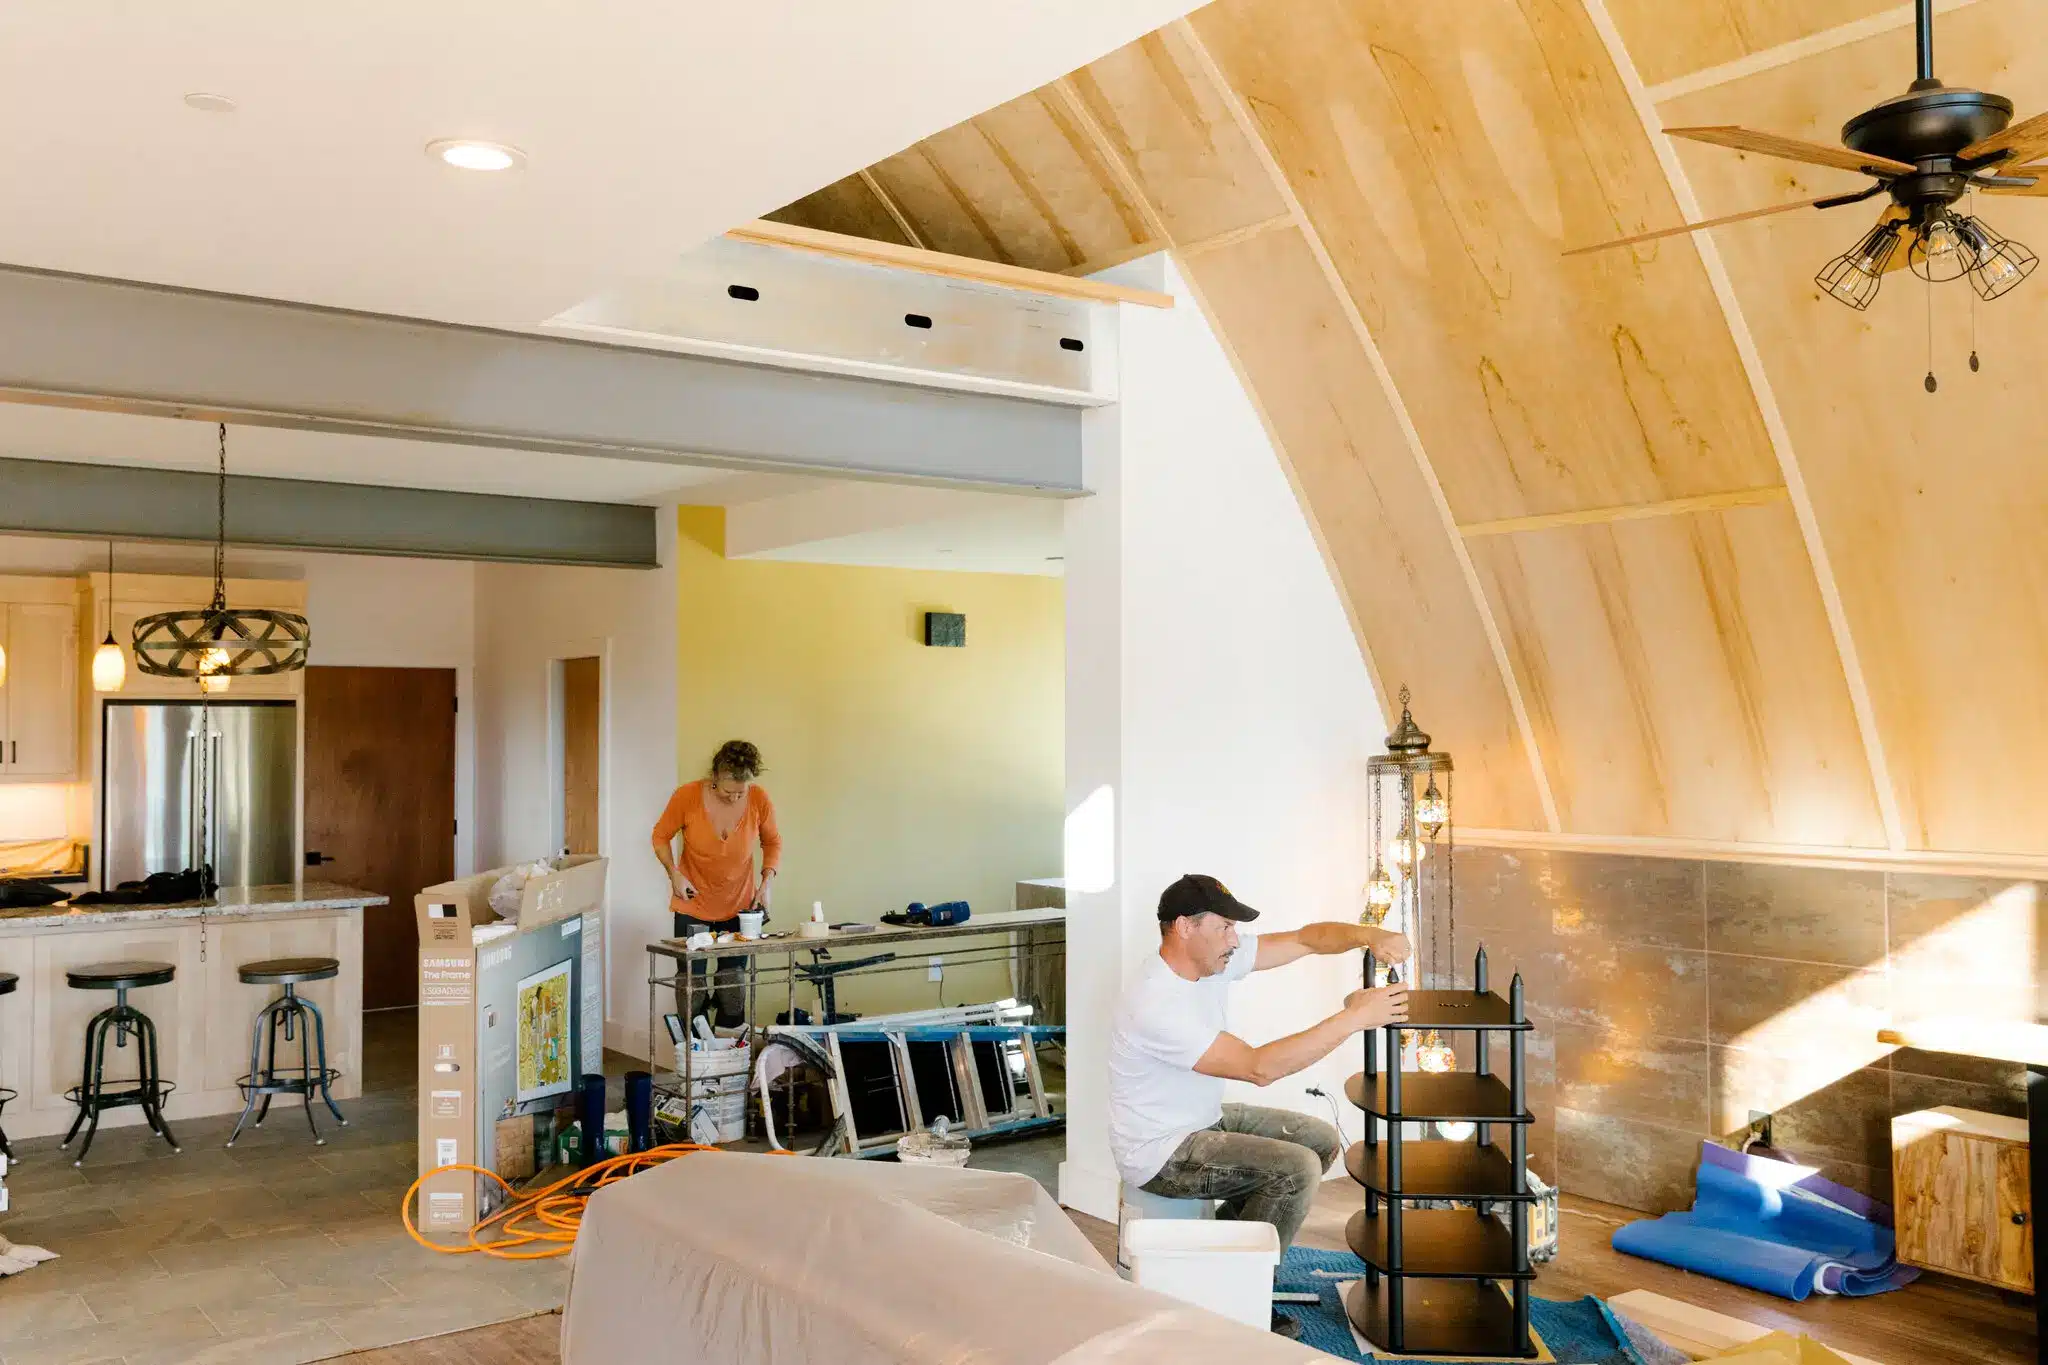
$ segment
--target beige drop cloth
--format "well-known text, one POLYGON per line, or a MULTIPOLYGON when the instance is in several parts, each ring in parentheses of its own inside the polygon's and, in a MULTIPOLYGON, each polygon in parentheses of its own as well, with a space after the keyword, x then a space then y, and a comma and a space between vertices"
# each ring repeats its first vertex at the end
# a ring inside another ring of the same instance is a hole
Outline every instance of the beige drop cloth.
POLYGON ((1169 1361, 1176 1365, 1295 1365, 1327 1359, 1319 1353, 1120 1281, 1035 1180, 1016 1174, 848 1161, 719 1153, 686 1156, 607 1188, 591 1198, 575 1248, 562 1337, 563 1365, 1116 1365, 1169 1361))

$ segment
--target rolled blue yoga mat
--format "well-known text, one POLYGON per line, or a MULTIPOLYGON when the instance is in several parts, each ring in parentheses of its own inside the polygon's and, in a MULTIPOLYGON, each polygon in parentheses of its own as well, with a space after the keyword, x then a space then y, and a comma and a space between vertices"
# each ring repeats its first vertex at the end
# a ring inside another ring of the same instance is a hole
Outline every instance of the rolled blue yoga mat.
POLYGON ((1824 1179, 1810 1169, 1748 1156, 1708 1142, 1703 1147, 1693 1210, 1625 1225, 1612 1238, 1615 1249, 1798 1301, 1817 1291, 1859 1297, 1897 1288, 1917 1277, 1917 1271, 1897 1265, 1890 1208, 1824 1179))

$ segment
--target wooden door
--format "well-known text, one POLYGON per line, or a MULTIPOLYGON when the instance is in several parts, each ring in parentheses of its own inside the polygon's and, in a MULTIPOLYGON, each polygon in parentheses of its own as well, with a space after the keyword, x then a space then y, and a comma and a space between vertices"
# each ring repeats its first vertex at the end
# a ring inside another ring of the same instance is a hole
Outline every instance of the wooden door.
POLYGON ((600 659, 593 657, 564 659, 563 664, 563 744, 564 852, 593 855, 599 851, 599 827, 601 686, 600 659))
POLYGON ((0 773, 12 779, 65 780, 76 776, 78 743, 77 630, 75 609, 65 604, 18 603, 0 607, 0 635, 8 652, 8 672, 5 693, 6 718, 0 734, 6 741, 6 754, 0 754, 0 773))
POLYGON ((455 830, 455 672, 447 669, 311 667, 305 673, 305 842, 308 878, 360 887, 389 896, 391 904, 365 910, 363 1009, 411 1006, 417 1003, 417 939, 413 897, 423 888, 453 878, 455 830))

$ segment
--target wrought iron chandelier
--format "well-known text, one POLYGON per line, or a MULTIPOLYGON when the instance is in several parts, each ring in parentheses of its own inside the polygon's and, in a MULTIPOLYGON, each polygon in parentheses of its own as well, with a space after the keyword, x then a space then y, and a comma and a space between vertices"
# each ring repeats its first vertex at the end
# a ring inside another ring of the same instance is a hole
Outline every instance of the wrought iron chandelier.
POLYGON ((266 609, 232 609, 227 605, 224 568, 226 537, 226 425, 218 424, 217 533, 214 550, 214 589, 210 605, 204 609, 164 612, 141 618, 134 625, 132 646, 138 668, 147 675, 196 679, 205 693, 224 691, 233 677, 272 675, 305 669, 310 643, 308 620, 300 614, 266 609))

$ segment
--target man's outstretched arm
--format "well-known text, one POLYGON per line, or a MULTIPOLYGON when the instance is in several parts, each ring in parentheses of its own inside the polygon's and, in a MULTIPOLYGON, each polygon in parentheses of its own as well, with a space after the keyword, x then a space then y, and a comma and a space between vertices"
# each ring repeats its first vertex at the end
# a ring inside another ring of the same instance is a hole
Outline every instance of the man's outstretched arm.
POLYGON ((1394 966, 1405 962, 1413 952, 1406 937, 1393 931, 1340 922, 1315 922, 1294 931, 1258 935, 1254 972, 1288 964, 1306 955, 1328 955, 1363 949, 1371 951, 1382 961, 1394 966))
POLYGON ((1255 1047, 1229 1033, 1220 1033, 1193 1068, 1200 1074, 1265 1086, 1306 1069, 1361 1031, 1407 1020, 1407 986, 1395 985, 1376 989, 1352 991, 1339 1012, 1301 1032, 1255 1047))

